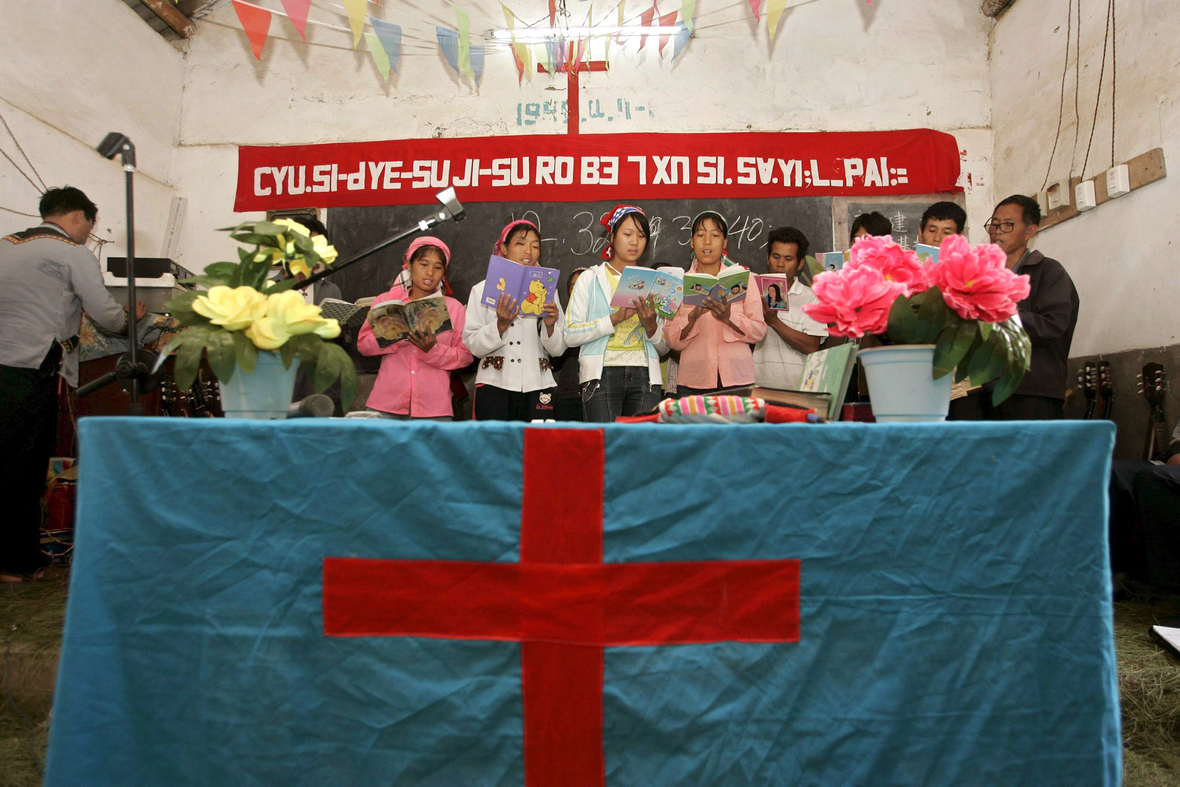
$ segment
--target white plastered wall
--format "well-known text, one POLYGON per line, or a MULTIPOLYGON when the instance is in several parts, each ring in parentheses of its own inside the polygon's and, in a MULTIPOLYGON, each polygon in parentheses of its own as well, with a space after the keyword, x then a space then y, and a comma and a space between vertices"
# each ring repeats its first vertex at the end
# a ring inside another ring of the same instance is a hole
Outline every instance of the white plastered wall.
MULTIPOLYGON (((0 0, 0 19, 4 20, 4 42, 0 50, 0 111, 13 135, 0 126, 0 148, 37 182, 33 167, 48 186, 72 185, 81 188, 99 207, 99 221, 94 234, 107 241, 103 255, 124 255, 126 242, 124 173, 118 163, 105 160, 92 150, 110 130, 126 134, 137 147, 139 170, 135 177, 137 255, 159 256, 172 197, 172 160, 179 135, 184 62, 182 53, 156 33, 119 0, 54 0, 47 2, 0 0), (31 162, 30 167, 16 147, 18 142, 31 162)), ((39 219, 19 214, 36 214, 41 189, 24 178, 11 163, 0 158, 0 227, 5 233, 39 223, 39 219)))
MULTIPOLYGON (((1175 274, 1180 232, 1180 178, 1174 171, 1171 176, 1046 230, 1036 239, 1035 248, 1065 264, 1079 292, 1081 307, 1071 357, 1175 344, 1180 338, 1180 278, 1175 274)), ((1015 193, 1031 194, 1042 189, 1056 134, 1067 29, 1068 0, 1019 0, 995 25, 992 47, 992 92, 994 97, 995 193, 999 198, 1015 193)), ((1180 4, 1170 0, 1117 3, 1117 100, 1115 161, 1122 161, 1161 146, 1170 166, 1175 166, 1174 153, 1180 149, 1180 95, 1176 81, 1176 65, 1180 60, 1180 4)), ((1084 3, 1081 25, 1080 124, 1074 122, 1074 59, 1071 53, 1066 82, 1065 109, 1058 146, 1048 178, 1050 183, 1081 173, 1092 126, 1106 20, 1106 3, 1084 3)), ((1108 51, 1104 87, 1085 178, 1100 174, 1111 164, 1111 55, 1108 51)))
MULTIPOLYGON (((702 0, 697 5, 697 34, 677 61, 657 58, 658 39, 650 37, 641 53, 637 41, 611 47, 609 72, 584 74, 581 81, 582 133, 638 132, 872 130, 929 127, 954 134, 960 143, 972 240, 986 240, 981 226, 991 210, 992 145, 987 46, 991 22, 979 12, 977 0, 878 0, 873 11, 861 0, 814 0, 788 9, 770 58, 765 20, 756 28, 748 4, 702 0)), ((364 45, 354 52, 346 18, 329 3, 316 4, 311 16, 345 30, 308 26, 306 45, 288 20, 275 16, 261 62, 256 59, 228 1, 200 21, 187 55, 181 142, 175 162, 175 181, 189 203, 181 246, 185 264, 192 268, 233 254, 233 244, 212 230, 247 218, 232 211, 237 144, 281 144, 566 132, 559 108, 566 95, 565 79, 539 75, 519 87, 509 49, 489 47, 485 72, 477 93, 453 76, 434 42, 434 24, 453 25, 454 15, 446 5, 387 1, 369 10, 403 26, 405 38, 399 73, 383 84, 364 45), (538 110, 528 126, 530 104, 538 110)), ((474 35, 504 24, 499 2, 464 1, 474 35)), ((546 0, 508 2, 519 17, 535 22, 547 16, 546 0)), ((574 24, 578 24, 590 4, 569 2, 574 24)), ((601 43, 594 45, 590 58, 602 59, 601 43)))

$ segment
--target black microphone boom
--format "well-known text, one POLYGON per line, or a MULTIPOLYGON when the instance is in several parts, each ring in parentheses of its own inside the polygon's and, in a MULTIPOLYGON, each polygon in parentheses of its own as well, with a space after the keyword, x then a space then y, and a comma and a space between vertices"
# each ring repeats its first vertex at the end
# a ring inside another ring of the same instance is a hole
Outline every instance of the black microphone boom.
POLYGON ((307 278, 294 286, 298 289, 303 289, 347 267, 411 236, 428 230, 447 220, 461 221, 465 216, 465 210, 457 198, 454 188, 449 187, 435 195, 442 208, 420 220, 416 226, 397 234, 361 251, 342 262, 333 265, 307 278))

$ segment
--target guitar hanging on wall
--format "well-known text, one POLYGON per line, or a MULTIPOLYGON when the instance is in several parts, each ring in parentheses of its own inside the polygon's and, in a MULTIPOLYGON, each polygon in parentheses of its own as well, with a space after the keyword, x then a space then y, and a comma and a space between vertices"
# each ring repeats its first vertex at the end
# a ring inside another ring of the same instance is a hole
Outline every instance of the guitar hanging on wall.
POLYGON ((1149 404, 1149 417, 1143 457, 1145 461, 1162 461, 1166 450, 1169 444, 1165 406, 1167 383, 1163 366, 1158 363, 1149 363, 1144 365, 1140 377, 1141 385, 1140 390, 1149 404))
POLYGON ((1113 380, 1109 361, 1102 360, 1097 363, 1096 368, 1098 403, 1098 418, 1102 419, 1113 420, 1113 380))
POLYGON ((1086 403, 1083 418, 1090 420, 1093 416, 1097 397, 1096 376, 1096 364, 1088 360, 1078 371, 1078 383, 1082 390, 1086 403))

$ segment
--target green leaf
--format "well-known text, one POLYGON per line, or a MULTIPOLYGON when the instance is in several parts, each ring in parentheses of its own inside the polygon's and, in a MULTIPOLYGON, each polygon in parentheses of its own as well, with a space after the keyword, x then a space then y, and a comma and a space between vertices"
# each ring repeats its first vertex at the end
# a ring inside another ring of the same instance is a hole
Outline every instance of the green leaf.
POLYGON ((234 344, 234 354, 237 367, 246 373, 252 372, 256 366, 259 350, 247 336, 241 330, 230 333, 234 344))
POLYGON ((292 362, 296 356, 295 347, 290 339, 287 342, 280 346, 279 350, 281 359, 285 368, 290 368, 292 362))
POLYGON ((994 327, 993 323, 985 322, 980 321, 979 324, 979 332, 981 337, 985 341, 989 338, 994 327))
POLYGON ((316 362, 315 385, 316 392, 323 392, 341 375, 341 359, 328 348, 335 346, 322 342, 316 362))
POLYGON ((256 222, 245 222, 231 227, 219 228, 217 231, 229 232, 242 231, 252 228, 256 222))
POLYGON ((234 341, 230 332, 219 328, 210 332, 205 344, 210 367, 219 381, 228 382, 232 377, 235 367, 234 341))
POLYGON ((174 379, 179 390, 186 391, 190 388, 195 380, 208 333, 204 325, 184 330, 178 337, 182 341, 174 363, 174 379))
POLYGON ((1012 363, 1005 371, 996 387, 992 391, 992 400, 994 405, 998 405, 1009 397, 1018 387, 1025 373, 1012 363))
POLYGON ((923 295, 922 301, 917 316, 921 333, 916 343, 936 343, 946 323, 948 311, 940 290, 936 287, 930 287, 923 295))
POLYGON ((165 308, 170 312, 175 315, 179 312, 193 312, 192 303, 199 297, 204 294, 197 291, 188 291, 180 294, 171 299, 165 304, 165 308))
POLYGON ((351 406, 356 396, 358 385, 357 373, 352 359, 343 348, 335 344, 327 343, 333 353, 338 353, 343 356, 341 367, 341 400, 342 406, 345 411, 351 406))
POLYGON ((223 286, 232 287, 231 279, 218 277, 219 276, 199 275, 186 280, 182 283, 195 283, 207 288, 211 288, 215 286, 223 286))
POLYGON ((933 379, 938 379, 954 371, 964 357, 977 335, 976 321, 970 320, 963 320, 955 314, 940 334, 935 351, 933 365, 933 379))
POLYGON ((890 310, 888 321, 888 334, 893 341, 900 344, 910 344, 921 343, 919 339, 923 332, 917 320, 915 299, 920 298, 920 295, 913 298, 897 297, 890 310))
POLYGON ((254 224, 253 228, 254 232, 263 235, 276 236, 284 233, 288 231, 286 227, 267 221, 259 221, 254 224))
POLYGON ((268 282, 261 291, 268 295, 286 291, 292 289, 299 283, 297 279, 293 278, 281 279, 275 282, 268 282))
POLYGON ((204 272, 206 276, 216 277, 228 280, 232 278, 239 268, 239 264, 230 262, 216 262, 205 267, 204 272))

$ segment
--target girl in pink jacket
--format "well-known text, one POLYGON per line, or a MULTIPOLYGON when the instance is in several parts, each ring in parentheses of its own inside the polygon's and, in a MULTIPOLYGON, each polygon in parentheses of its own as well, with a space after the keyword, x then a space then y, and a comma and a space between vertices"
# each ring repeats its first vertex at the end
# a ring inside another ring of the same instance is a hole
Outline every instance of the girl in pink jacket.
POLYGON ((435 237, 426 236, 413 240, 404 256, 405 268, 390 291, 376 298, 369 317, 361 328, 357 343, 360 354, 371 356, 382 356, 378 377, 366 404, 367 409, 393 419, 427 418, 432 420, 451 421, 453 417, 450 371, 464 367, 471 362, 472 356, 462 341, 466 310, 460 302, 443 294, 446 287, 445 272, 451 253, 444 242, 435 237), (381 304, 395 301, 410 304, 428 298, 437 298, 444 304, 450 326, 437 333, 424 329, 404 331, 405 326, 398 315, 374 316, 381 304))

